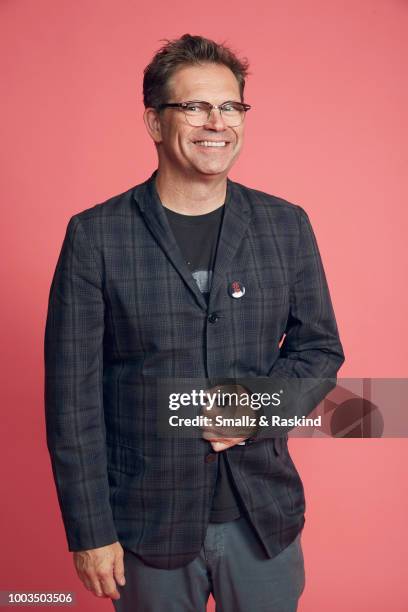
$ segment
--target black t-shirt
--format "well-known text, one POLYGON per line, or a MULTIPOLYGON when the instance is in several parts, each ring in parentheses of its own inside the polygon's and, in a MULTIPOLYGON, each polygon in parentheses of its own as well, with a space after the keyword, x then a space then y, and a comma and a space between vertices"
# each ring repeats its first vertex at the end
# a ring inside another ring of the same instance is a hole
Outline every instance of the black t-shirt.
MULTIPOLYGON (((209 213, 198 215, 183 215, 165 207, 166 214, 175 237, 199 288, 208 302, 216 253, 224 210, 224 204, 209 213)), ((224 451, 217 452, 218 467, 217 480, 210 517, 211 522, 224 522, 234 520, 241 516, 238 496, 235 491, 233 479, 224 451)))

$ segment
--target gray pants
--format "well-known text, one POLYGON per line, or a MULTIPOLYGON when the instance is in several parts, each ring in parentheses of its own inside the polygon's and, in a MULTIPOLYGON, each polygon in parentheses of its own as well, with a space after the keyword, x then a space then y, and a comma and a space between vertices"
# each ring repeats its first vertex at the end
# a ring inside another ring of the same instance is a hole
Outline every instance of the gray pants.
POLYGON ((260 543, 245 516, 237 520, 225 523, 209 523, 204 543, 199 555, 185 567, 171 570, 163 570, 147 566, 133 553, 125 549, 124 558, 126 585, 118 588, 121 598, 113 602, 116 612, 205 612, 208 599, 211 592, 216 602, 216 612, 296 612, 299 598, 305 587, 305 575, 303 553, 301 545, 301 531, 291 544, 273 559, 266 558, 260 543))

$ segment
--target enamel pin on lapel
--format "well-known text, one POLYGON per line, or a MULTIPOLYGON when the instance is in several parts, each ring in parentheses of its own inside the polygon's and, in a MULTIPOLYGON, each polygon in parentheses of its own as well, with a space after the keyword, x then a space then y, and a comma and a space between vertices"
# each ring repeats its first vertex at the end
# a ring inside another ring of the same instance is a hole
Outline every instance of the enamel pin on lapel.
POLYGON ((236 298, 241 298, 245 293, 245 286, 241 283, 238 281, 234 281, 230 284, 229 289, 229 293, 231 297, 236 298))

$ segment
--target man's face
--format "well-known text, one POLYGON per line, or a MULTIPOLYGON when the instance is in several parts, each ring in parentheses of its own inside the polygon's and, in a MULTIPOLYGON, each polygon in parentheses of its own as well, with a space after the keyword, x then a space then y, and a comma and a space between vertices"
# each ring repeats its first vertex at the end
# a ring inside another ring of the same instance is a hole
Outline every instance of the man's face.
MULTIPOLYGON (((154 139, 158 145, 159 164, 172 167, 180 173, 188 176, 207 175, 226 175, 240 153, 243 142, 245 119, 238 127, 227 127, 218 109, 213 109, 207 123, 200 127, 192 127, 187 121, 181 108, 165 108, 157 118, 157 131, 154 139), (225 141, 225 146, 206 146, 196 141, 225 141)), ((217 105, 230 101, 241 102, 239 87, 236 77, 230 69, 223 65, 211 63, 198 66, 185 66, 178 69, 172 76, 168 84, 169 98, 165 102, 204 101, 217 105)))

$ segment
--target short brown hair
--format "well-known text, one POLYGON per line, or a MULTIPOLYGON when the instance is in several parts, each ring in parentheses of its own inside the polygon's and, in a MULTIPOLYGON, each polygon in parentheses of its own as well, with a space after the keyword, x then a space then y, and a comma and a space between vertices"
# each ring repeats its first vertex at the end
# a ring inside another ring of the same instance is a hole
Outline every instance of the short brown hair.
POLYGON ((217 43, 212 40, 199 36, 193 36, 189 34, 185 34, 179 38, 171 40, 163 39, 168 42, 161 47, 152 60, 144 70, 143 87, 143 98, 144 106, 157 108, 162 103, 168 102, 168 81, 175 71, 183 65, 191 65, 207 63, 223 64, 231 70, 237 79, 240 91, 241 102, 243 102, 244 95, 245 79, 249 73, 249 63, 247 58, 239 59, 232 50, 221 43, 217 43))

